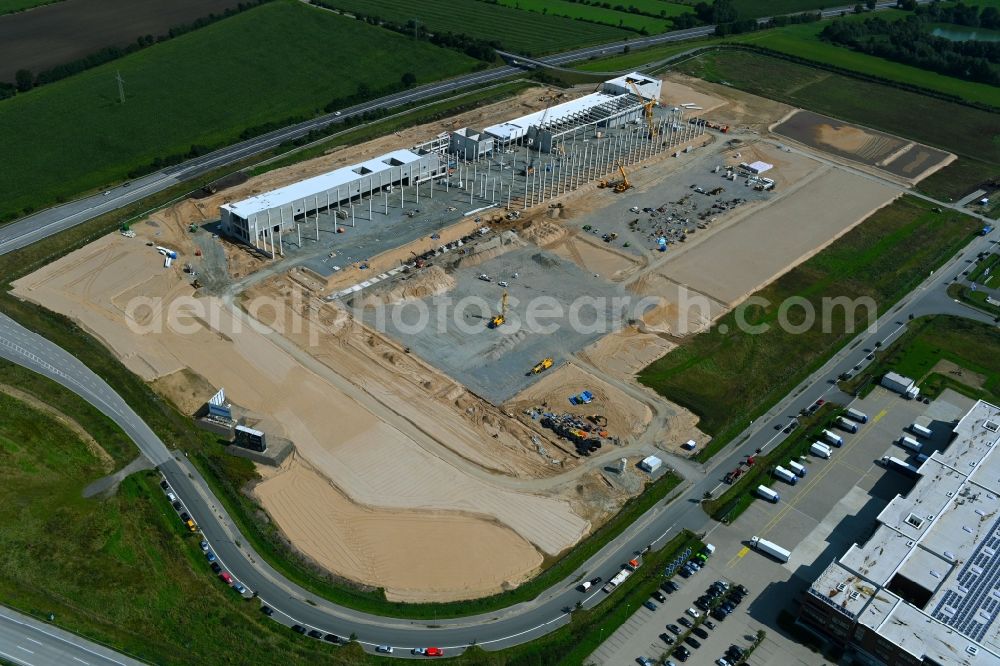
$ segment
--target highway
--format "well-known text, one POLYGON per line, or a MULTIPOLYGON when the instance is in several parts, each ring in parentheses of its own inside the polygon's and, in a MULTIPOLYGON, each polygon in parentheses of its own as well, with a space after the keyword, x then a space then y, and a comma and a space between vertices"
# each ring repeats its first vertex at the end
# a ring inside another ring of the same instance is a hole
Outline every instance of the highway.
POLYGON ((50 666, 55 664, 85 666, 139 666, 143 663, 46 623, 39 621, 7 608, 1 608, 0 613, 0 659, 22 666, 50 666))

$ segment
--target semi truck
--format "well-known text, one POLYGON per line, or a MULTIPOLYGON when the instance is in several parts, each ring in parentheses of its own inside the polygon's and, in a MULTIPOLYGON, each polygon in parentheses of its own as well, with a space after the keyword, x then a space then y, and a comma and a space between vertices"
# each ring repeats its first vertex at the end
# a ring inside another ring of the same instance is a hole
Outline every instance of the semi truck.
POLYGON ((632 571, 624 567, 620 572, 610 579, 603 589, 604 593, 609 593, 622 583, 631 575, 632 571))
POLYGON ((838 416, 835 422, 837 427, 849 433, 856 433, 858 429, 858 424, 842 416, 838 416))
POLYGON ((847 418, 857 422, 863 424, 868 422, 868 416, 864 413, 854 408, 850 408, 844 413, 847 418))
POLYGON ((832 452, 830 448, 824 444, 819 442, 814 442, 810 447, 810 452, 816 456, 825 459, 829 459, 832 452))
POLYGON ((791 552, 783 548, 772 542, 768 541, 756 536, 753 536, 750 543, 751 548, 760 552, 767 554, 784 563, 789 561, 791 552))
POLYGON ((778 503, 780 500, 780 495, 769 487, 760 484, 757 489, 758 495, 764 499, 773 503, 778 503))
POLYGON ((822 433, 823 439, 830 444, 834 446, 840 448, 843 444, 843 438, 835 433, 829 430, 824 429, 822 433))
POLYGON ((804 477, 807 473, 807 468, 803 465, 793 460, 790 460, 787 467, 799 477, 804 477))
POLYGON ((798 480, 798 476, 789 470, 779 465, 774 470, 774 476, 783 480, 791 485, 795 485, 798 480))
POLYGON ((917 467, 893 456, 883 456, 881 460, 882 463, 885 468, 894 470, 906 476, 913 478, 919 477, 919 472, 917 467))
POLYGON ((909 429, 912 433, 920 437, 924 438, 928 438, 932 437, 932 431, 928 428, 916 423, 912 423, 909 429))
POLYGON ((921 453, 922 448, 922 444, 913 438, 903 435, 905 436, 900 437, 898 441, 899 445, 908 450, 918 454, 921 453))

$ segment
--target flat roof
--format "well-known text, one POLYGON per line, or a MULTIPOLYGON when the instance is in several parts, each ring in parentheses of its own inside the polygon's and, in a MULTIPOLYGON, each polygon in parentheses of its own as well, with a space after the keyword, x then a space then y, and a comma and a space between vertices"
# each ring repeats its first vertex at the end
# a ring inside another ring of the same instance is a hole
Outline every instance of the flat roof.
POLYGON ((827 602, 919 659, 927 657, 943 664, 1000 664, 1000 531, 1000 455, 993 455, 1000 446, 1000 407, 979 400, 954 427, 955 438, 944 451, 934 452, 920 468, 921 476, 908 495, 895 497, 878 516, 879 526, 863 547, 855 544, 820 575, 810 589, 810 594, 827 602), (925 599, 922 608, 908 602, 886 588, 903 578, 905 587, 925 599))
POLYGON ((252 215, 308 198, 323 192, 348 184, 365 177, 420 160, 421 156, 409 150, 396 150, 358 164, 344 167, 233 203, 224 204, 220 207, 244 219, 248 219, 252 215))
POLYGON ((543 116, 547 124, 557 122, 587 111, 617 99, 621 95, 614 95, 600 92, 596 92, 560 104, 551 106, 546 110, 535 112, 512 120, 486 127, 484 132, 504 140, 516 140, 524 136, 531 126, 540 124, 543 116))

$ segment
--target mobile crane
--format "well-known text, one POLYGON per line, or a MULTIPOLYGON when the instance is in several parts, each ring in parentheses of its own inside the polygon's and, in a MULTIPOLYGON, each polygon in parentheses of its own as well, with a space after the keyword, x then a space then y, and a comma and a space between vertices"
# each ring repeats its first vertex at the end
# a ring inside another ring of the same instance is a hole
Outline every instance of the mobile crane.
POLYGON ((508 306, 508 292, 504 291, 502 296, 500 313, 492 317, 487 326, 492 329, 496 329, 497 328, 505 323, 505 317, 508 306))

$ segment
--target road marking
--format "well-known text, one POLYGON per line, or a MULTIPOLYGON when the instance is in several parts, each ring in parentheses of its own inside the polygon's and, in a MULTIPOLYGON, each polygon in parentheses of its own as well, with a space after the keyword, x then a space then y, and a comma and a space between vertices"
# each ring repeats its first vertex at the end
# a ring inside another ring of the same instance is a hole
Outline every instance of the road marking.
POLYGON ((29 637, 24 637, 26 641, 27 640, 38 645, 43 645, 41 642, 36 640, 29 637))
POLYGON ((74 656, 73 659, 81 663, 89 666, 89 662, 87 662, 79 658, 74 656))
POLYGON ((736 557, 739 558, 743 558, 746 554, 750 552, 750 548, 745 546, 738 552, 738 553, 736 557))
POLYGON ((23 647, 24 646, 16 645, 14 646, 17 647, 17 648, 29 654, 34 654, 34 652, 33 651, 23 647))
POLYGON ((10 661, 15 662, 19 664, 23 664, 27 666, 33 666, 32 663, 19 658, 4 652, 0 650, 0 656, 10 660, 10 661))
POLYGON ((882 409, 875 417, 874 416, 872 423, 876 423, 882 419, 887 413, 887 410, 882 409))

